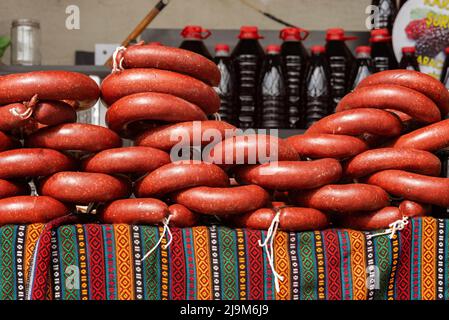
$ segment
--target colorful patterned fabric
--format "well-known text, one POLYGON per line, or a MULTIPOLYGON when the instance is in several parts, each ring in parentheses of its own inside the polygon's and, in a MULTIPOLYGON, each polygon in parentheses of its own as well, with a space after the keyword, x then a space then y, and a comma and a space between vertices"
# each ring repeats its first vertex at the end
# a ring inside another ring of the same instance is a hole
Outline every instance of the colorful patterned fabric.
POLYGON ((71 300, 94 299, 124 300, 191 299, 257 299, 330 300, 369 299, 432 300, 449 299, 449 220, 426 218, 413 220, 392 239, 385 235, 373 237, 366 233, 349 230, 332 230, 298 233, 277 232, 274 244, 274 268, 284 279, 280 284, 279 293, 275 290, 274 277, 265 252, 257 243, 266 237, 266 231, 234 229, 216 226, 185 229, 172 229, 172 243, 166 248, 167 238, 145 261, 140 260, 158 241, 162 231, 161 227, 117 225, 63 225, 49 230, 41 225, 19 226, 5 226, 0 229, 0 299, 54 299, 71 300))

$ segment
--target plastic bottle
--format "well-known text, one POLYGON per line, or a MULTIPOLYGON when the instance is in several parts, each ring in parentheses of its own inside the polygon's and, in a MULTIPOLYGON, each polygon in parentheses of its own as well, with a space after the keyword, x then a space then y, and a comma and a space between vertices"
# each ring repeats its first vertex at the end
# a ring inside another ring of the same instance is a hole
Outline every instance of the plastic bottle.
POLYGON ((307 129, 309 127, 314 123, 329 114, 329 106, 331 103, 331 95, 329 75, 329 67, 325 55, 325 48, 322 46, 313 46, 311 49, 311 56, 306 78, 305 94, 306 100, 305 125, 307 129))
POLYGON ((290 128, 303 128, 304 110, 304 104, 302 94, 302 88, 304 85, 307 65, 309 57, 308 53, 302 42, 308 37, 309 33, 308 31, 300 28, 283 28, 280 33, 280 37, 283 41, 281 48, 281 54, 284 66, 285 80, 286 78, 288 122, 290 128))
POLYGON ((179 47, 202 55, 211 60, 212 60, 212 56, 204 44, 203 40, 208 38, 211 34, 210 30, 204 29, 200 26, 188 25, 182 30, 181 35, 184 39, 179 47))
POLYGON ((214 60, 220 70, 221 76, 220 84, 216 89, 220 97, 221 101, 220 109, 219 110, 219 114, 222 120, 233 124, 235 120, 235 112, 234 108, 236 100, 235 99, 235 81, 233 69, 230 57, 230 47, 226 44, 217 44, 215 47, 215 56, 214 60))
POLYGON ((257 87, 260 77, 261 66, 265 54, 258 40, 262 38, 258 32, 258 28, 253 26, 242 26, 240 30, 239 39, 240 39, 232 53, 231 57, 235 72, 237 84, 238 110, 238 126, 241 128, 255 128, 257 124, 257 87))
POLYGON ((400 69, 404 69, 411 70, 420 71, 420 68, 418 62, 417 63, 416 51, 415 47, 403 47, 402 50, 402 57, 399 66, 400 69))
POLYGON ((350 74, 354 65, 354 57, 344 41, 355 40, 357 37, 347 37, 344 30, 340 28, 334 28, 332 29, 328 29, 326 35, 326 54, 331 73, 330 78, 332 102, 331 111, 332 113, 340 100, 347 94, 349 87, 350 74))
POLYGON ((287 120, 286 96, 286 89, 284 75, 282 68, 282 62, 280 53, 282 48, 278 45, 273 44, 267 46, 265 59, 262 67, 260 84, 259 85, 259 100, 258 104, 259 116, 259 127, 268 129, 273 128, 288 128, 287 120))
POLYGON ((398 6, 397 8, 396 0, 373 0, 371 5, 377 6, 379 10, 378 14, 374 16, 374 29, 380 29, 387 28, 391 33, 393 26, 398 10, 398 6))
POLYGON ((445 50, 446 58, 443 67, 441 75, 440 80, 445 86, 448 90, 449 88, 449 48, 448 46, 445 50))
POLYGON ((371 48, 368 46, 360 46, 356 48, 356 67, 354 70, 351 83, 351 89, 355 89, 362 80, 367 77, 373 73, 373 66, 371 56, 371 48))
POLYGON ((371 53, 373 61, 374 67, 375 72, 377 72, 394 69, 398 69, 398 63, 395 56, 392 45, 392 39, 388 30, 389 29, 377 29, 371 31, 371 36, 370 40, 372 52, 371 53))

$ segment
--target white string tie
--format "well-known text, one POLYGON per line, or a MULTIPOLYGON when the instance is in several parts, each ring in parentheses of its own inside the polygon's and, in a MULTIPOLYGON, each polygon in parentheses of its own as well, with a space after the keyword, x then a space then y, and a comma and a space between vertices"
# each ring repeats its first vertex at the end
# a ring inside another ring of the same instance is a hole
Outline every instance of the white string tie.
POLYGON ((390 239, 393 239, 397 231, 402 231, 409 222, 409 218, 407 216, 403 216, 403 218, 394 222, 388 225, 390 227, 383 232, 368 235, 369 238, 377 237, 378 236, 390 234, 390 239))
POLYGON ((117 61, 117 57, 120 52, 125 51, 126 51, 126 47, 122 46, 118 47, 117 47, 113 54, 113 65, 112 72, 118 72, 124 70, 123 63, 124 59, 123 55, 120 60, 121 61, 117 61))
POLYGON ((141 263, 142 262, 154 251, 158 248, 166 234, 167 234, 168 242, 164 245, 163 246, 164 249, 167 249, 170 245, 173 239, 172 234, 169 227, 170 215, 169 217, 164 219, 163 224, 164 228, 162 233, 158 241, 155 246, 145 254, 145 256, 141 259, 141 263))
POLYGON ((213 114, 215 121, 222 121, 221 118, 220 114, 219 113, 215 113, 213 114))

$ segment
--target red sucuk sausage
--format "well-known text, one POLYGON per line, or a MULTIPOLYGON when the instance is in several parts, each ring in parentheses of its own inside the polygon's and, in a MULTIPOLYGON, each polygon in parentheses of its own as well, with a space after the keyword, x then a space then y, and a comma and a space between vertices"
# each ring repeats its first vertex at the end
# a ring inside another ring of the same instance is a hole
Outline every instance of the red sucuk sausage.
POLYGON ((38 177, 51 175, 57 172, 62 171, 74 170, 76 167, 74 160, 68 156, 55 150, 39 148, 23 148, 6 151, 0 153, 0 179, 10 179, 30 177, 38 177))
POLYGON ((181 121, 207 120, 206 114, 197 106, 183 99, 167 94, 151 92, 144 92, 130 95, 122 98, 113 103, 106 113, 106 122, 109 128, 121 135, 128 137, 132 136, 127 130, 128 124, 138 121, 146 120, 170 122, 183 122, 181 121))
POLYGON ((40 147, 66 151, 77 150, 88 152, 96 152, 113 148, 121 147, 122 141, 118 135, 110 129, 96 125, 77 123, 69 123, 56 126, 43 128, 26 138, 25 145, 28 147, 40 147))
POLYGON ((441 82, 429 75, 419 72, 408 70, 388 70, 390 71, 385 71, 374 74, 364 79, 358 86, 358 88, 380 84, 390 84, 403 86, 417 91, 425 95, 434 101, 440 110, 442 115, 445 116, 449 111, 449 95, 448 91, 441 82))
POLYGON ((163 202, 157 199, 145 198, 139 199, 125 199, 113 201, 100 210, 100 218, 102 222, 114 224, 142 224, 153 225, 162 224, 163 221, 169 214, 168 206, 163 202))
POLYGON ((0 225, 13 224, 45 223, 62 216, 67 215, 71 212, 73 208, 58 201, 50 197, 44 196, 17 196, 1 199, 0 200, 0 225))
POLYGON ((86 75, 74 72, 64 71, 33 71, 35 72, 13 74, 2 76, 0 83, 0 105, 29 101, 33 96, 37 94, 39 99, 48 100, 76 100, 80 109, 87 109, 93 106, 98 100, 100 93, 99 88, 95 81, 86 75))
POLYGON ((4 133, 0 131, 0 151, 2 151, 10 149, 18 146, 19 143, 15 140, 4 133))
POLYGON ((366 142, 356 137, 330 134, 311 134, 298 135, 287 138, 286 141, 298 152, 300 156, 314 159, 317 158, 326 158, 343 159, 352 157, 367 150, 368 146, 366 142))
POLYGON ((172 47, 151 45, 138 44, 129 47, 117 56, 118 60, 123 59, 123 64, 124 68, 151 68, 162 69, 185 74, 200 80, 212 86, 218 86, 220 79, 220 73, 216 65, 210 60, 196 53, 186 50, 172 47))
POLYGON ((192 103, 198 106, 207 114, 212 114, 218 111, 220 104, 220 98, 213 88, 207 85, 201 81, 191 77, 170 71, 153 69, 127 69, 120 72, 114 73, 105 78, 102 83, 101 90, 103 99, 107 105, 111 105, 120 98, 136 93, 149 92, 156 92, 170 94, 179 97, 192 103))
POLYGON ((254 210, 241 215, 234 215, 229 217, 230 221, 236 226, 240 228, 246 228, 260 230, 268 230, 272 222, 276 215, 276 210, 269 208, 259 208, 261 209, 254 210))
POLYGON ((6 131, 10 131, 14 129, 19 128, 25 125, 29 120, 29 115, 26 114, 29 112, 29 107, 22 103, 14 103, 0 107, 0 130, 6 131))
POLYGON ((131 194, 130 182, 126 179, 112 176, 100 173, 70 172, 59 172, 42 181, 39 186, 39 194, 50 196, 61 201, 66 202, 79 204, 100 203, 112 201, 117 199, 126 198, 131 194))
POLYGON ((177 203, 181 204, 193 211, 208 215, 217 215, 240 214, 263 207, 269 200, 269 194, 262 188, 256 185, 250 185, 246 186, 242 186, 226 188, 196 187, 180 191, 172 195, 172 199, 177 203))
POLYGON ((123 148, 115 148, 102 151, 86 159, 83 163, 83 171, 110 174, 119 174, 142 173, 150 172, 166 164, 170 163, 170 157, 166 152, 150 147, 125 147, 123 148))
POLYGON ((367 133, 379 136, 385 136, 389 137, 401 135, 402 125, 398 117, 386 111, 377 109, 367 108, 362 108, 360 109, 355 109, 342 111, 328 116, 313 124, 306 132, 306 134, 312 133, 316 134, 320 133, 325 134, 334 134, 355 136, 359 136, 367 133))
POLYGON ((0 199, 10 197, 22 195, 29 195, 31 191, 29 186, 26 182, 18 181, 11 181, 0 179, 0 199))
POLYGON ((286 140, 278 138, 274 136, 259 134, 250 134, 248 135, 242 135, 227 138, 213 146, 208 154, 205 155, 205 161, 221 165, 250 164, 264 163, 271 161, 294 161, 299 160, 299 155, 295 150, 286 140))
POLYGON ((433 123, 441 120, 441 115, 440 111, 434 102, 429 98, 420 92, 404 87, 396 85, 390 85, 380 84, 361 88, 345 96, 339 103, 336 109, 336 112, 344 111, 349 109, 366 108, 393 109, 406 113, 418 121, 425 123, 433 123))
POLYGON ((310 189, 333 183, 339 180, 342 174, 342 168, 339 161, 332 159, 323 159, 314 161, 282 161, 269 163, 261 165, 255 165, 242 167, 238 167, 235 171, 235 177, 240 183, 249 184, 256 184, 266 189, 277 190, 293 190, 310 189))
POLYGON ((386 206, 390 203, 388 195, 382 188, 371 185, 363 184, 346 184, 344 185, 327 185, 317 189, 304 191, 296 191, 290 192, 290 199, 295 203, 301 206, 314 208, 325 212, 348 213, 377 210, 386 206))
POLYGON ((177 191, 182 189, 199 186, 218 187, 225 187, 229 186, 229 179, 226 173, 219 167, 212 164, 196 161, 184 161, 167 164, 153 171, 135 184, 135 194, 139 197, 161 197, 169 193, 177 191))
POLYGON ((420 217, 425 216, 429 213, 431 212, 431 206, 408 200, 403 200, 399 205, 399 209, 402 215, 405 216, 412 218, 415 217, 420 217))
POLYGON ((174 227, 181 228, 186 228, 193 227, 197 225, 199 220, 199 214, 195 213, 184 206, 179 204, 170 205, 168 209, 170 213, 170 220, 169 225, 174 227))
POLYGON ((412 148, 426 151, 430 151, 430 152, 449 147, 449 119, 447 119, 427 126, 416 130, 402 136, 392 143, 392 147, 403 148, 412 148))
POLYGON ((449 207, 449 179, 445 178, 431 177, 399 170, 386 170, 375 173, 367 179, 367 183, 379 186, 389 193, 395 196, 399 196, 409 200, 411 200, 427 204, 431 204, 443 207, 449 207))
POLYGON ((376 172, 391 169, 395 169, 409 171, 425 175, 438 176, 441 170, 441 163, 438 157, 429 152, 414 149, 394 148, 380 148, 378 149, 368 150, 356 156, 348 162, 345 171, 345 176, 353 178, 358 178, 369 175, 376 172))
POLYGON ((41 101, 37 103, 33 113, 33 118, 38 122, 42 124, 50 126, 59 125, 59 124, 76 122, 77 116, 75 109, 67 103, 60 101, 41 101))
POLYGON ((169 151, 176 145, 184 141, 183 145, 206 145, 215 142, 219 142, 227 136, 234 135, 235 127, 227 122, 210 120, 211 121, 192 121, 166 125, 151 129, 150 129, 138 137, 135 141, 135 145, 154 147, 162 150, 169 151))
POLYGON ((369 231, 381 229, 387 229, 391 223, 395 222, 402 219, 402 214, 399 208, 389 206, 373 212, 363 213, 359 213, 355 215, 343 215, 339 216, 337 220, 339 225, 346 228, 357 230, 369 231))

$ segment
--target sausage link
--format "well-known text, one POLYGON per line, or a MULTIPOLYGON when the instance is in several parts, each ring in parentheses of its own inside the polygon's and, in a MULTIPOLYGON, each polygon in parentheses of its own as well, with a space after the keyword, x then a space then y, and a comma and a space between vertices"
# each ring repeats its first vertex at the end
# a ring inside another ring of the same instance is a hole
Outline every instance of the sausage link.
POLYGON ((169 206, 170 217, 170 221, 169 225, 174 227, 181 228, 186 228, 193 227, 197 225, 199 220, 199 214, 196 213, 190 210, 186 207, 182 205, 178 204, 174 204, 169 206))
POLYGON ((257 165, 245 166, 236 168, 235 172, 236 180, 243 184, 256 184, 266 189, 275 190, 293 190, 310 189, 320 187, 324 185, 337 182, 341 178, 342 172, 342 168, 338 160, 332 159, 322 159, 314 161, 285 161, 273 162, 261 165, 257 165))
POLYGON ((43 195, 47 195, 64 202, 79 204, 100 203, 112 201, 117 199, 126 198, 131 194, 131 188, 129 180, 100 173, 70 172, 59 172, 42 181, 39 185, 39 193, 43 195))
POLYGON ((124 147, 105 150, 87 158, 83 163, 83 171, 110 174, 126 174, 135 173, 140 174, 150 172, 166 164, 170 163, 170 157, 166 152, 150 147, 124 147))
POLYGON ((326 158, 343 159, 352 157, 367 150, 368 146, 364 141, 358 138, 350 136, 329 134, 309 134, 291 136, 285 140, 298 152, 301 157, 306 157, 314 159, 319 158, 326 158))
POLYGON ((374 74, 366 78, 359 84, 357 88, 361 88, 379 84, 390 84, 403 86, 418 91, 433 100, 440 110, 442 115, 445 116, 449 111, 449 93, 442 83, 433 77, 423 73, 409 70, 388 70, 390 71, 385 71, 374 74))
POLYGON ((389 199, 388 195, 382 188, 371 185, 363 184, 346 184, 344 185, 327 185, 317 189, 304 191, 296 191, 290 192, 290 199, 295 203, 304 207, 309 207, 326 212, 331 212, 349 214, 357 212, 377 210, 389 205, 389 199))
POLYGON ((49 148, 62 151, 67 151, 78 150, 86 152, 96 152, 108 149, 120 147, 122 146, 122 142, 119 136, 114 132, 107 128, 95 125, 78 123, 69 123, 56 126, 43 128, 29 136, 25 141, 25 145, 28 147, 36 147, 49 148))
POLYGON ((256 210, 245 213, 241 215, 234 215, 229 217, 230 222, 235 226, 239 228, 245 228, 259 230, 268 230, 272 222, 276 215, 276 210, 272 208, 261 208, 256 210))
POLYGON ((428 152, 414 149, 392 148, 378 148, 380 149, 369 150, 356 156, 349 161, 345 169, 345 176, 353 178, 358 178, 369 175, 376 172, 391 169, 395 169, 414 172, 425 175, 438 176, 441 170, 441 163, 438 157, 428 152))
POLYGON ((393 147, 402 148, 411 148, 433 152, 444 148, 449 147, 449 119, 447 119, 427 126, 416 130, 404 135, 400 137, 394 142, 392 144, 393 147))
POLYGON ((274 136, 259 134, 252 134, 248 135, 241 135, 227 138, 213 146, 209 153, 205 157, 205 161, 221 165, 250 164, 264 163, 271 161, 294 161, 299 160, 299 155, 291 145, 284 140, 274 136))
POLYGON ((2 151, 14 148, 19 146, 20 143, 14 139, 4 133, 0 131, 0 151, 2 151))
POLYGON ((212 86, 218 86, 220 79, 220 73, 216 65, 210 60, 196 53, 182 49, 173 47, 138 44, 128 47, 117 59, 123 58, 123 66, 126 68, 153 68, 167 70, 180 73, 185 74, 200 80, 212 86))
POLYGON ((50 197, 44 196, 18 196, 0 199, 0 225, 13 224, 15 225, 20 224, 45 223, 62 216, 69 214, 73 209, 73 207, 64 204, 50 197))
POLYGON ((426 204, 431 204, 443 207, 449 207, 449 179, 445 178, 431 177, 399 170, 386 170, 375 173, 367 179, 367 183, 379 186, 392 195, 402 197, 406 199, 415 201, 426 204))
POLYGON ((33 118, 39 123, 50 126, 53 126, 65 123, 72 123, 77 121, 77 115, 75 109, 67 103, 60 101, 41 101, 37 103, 33 113, 33 118))
POLYGON ((33 71, 35 72, 11 74, 7 75, 1 77, 0 86, 0 105, 29 101, 33 96, 37 94, 39 99, 46 100, 75 100, 80 109, 87 109, 93 106, 98 100, 100 93, 99 87, 94 80, 84 74, 66 71, 33 71))
POLYGON ((29 107, 22 103, 14 103, 3 106, 0 106, 0 130, 5 131, 10 131, 22 127, 29 121, 29 117, 26 115, 29 111, 29 107))
POLYGON ((357 230, 370 231, 389 228, 389 225, 392 223, 402 219, 402 214, 399 208, 389 206, 373 212, 365 213, 361 213, 354 215, 342 215, 337 218, 337 222, 339 226, 346 228, 357 230))
POLYGON ((150 129, 138 137, 135 141, 136 145, 152 147, 166 151, 170 151, 174 146, 180 143, 184 145, 206 145, 213 142, 217 143, 222 140, 227 136, 234 135, 235 127, 223 121, 211 121, 192 121, 166 125, 151 129, 150 129))
POLYGON ((139 199, 123 199, 114 201, 108 204, 100 210, 100 217, 102 222, 114 224, 137 224, 154 225, 161 224, 163 221, 169 214, 168 206, 163 202, 157 199, 145 198, 141 198, 139 199))
POLYGON ((361 108, 342 111, 328 116, 313 124, 306 132, 306 134, 312 133, 317 134, 334 134, 356 136, 360 136, 367 133, 377 136, 390 137, 401 135, 402 125, 400 119, 395 115, 383 110, 367 108, 361 108))
POLYGON ((35 177, 48 176, 61 171, 75 170, 76 166, 74 160, 68 156, 55 150, 39 148, 25 148, 6 151, 0 153, 0 179, 10 179, 30 177, 35 177))
POLYGON ((408 200, 403 200, 399 205, 399 209, 402 215, 405 216, 412 218, 415 217, 420 217, 425 216, 431 212, 431 206, 408 200))
POLYGON ((20 181, 11 181, 0 179, 0 199, 10 197, 22 195, 29 195, 31 191, 29 186, 26 182, 20 181))
POLYGON ((144 92, 130 95, 122 98, 113 103, 106 113, 106 122, 109 128, 124 137, 132 137, 133 133, 130 133, 127 129, 128 125, 137 121, 149 120, 156 121, 172 122, 191 121, 196 121, 207 120, 206 114, 197 106, 183 99, 167 94, 151 92, 144 92))
POLYGON ((184 161, 167 164, 151 172, 145 177, 136 183, 135 188, 135 194, 139 197, 154 197, 158 198, 172 192, 187 188, 199 186, 218 187, 225 187, 229 186, 229 179, 226 173, 219 167, 215 165, 207 163, 195 161, 184 161))
POLYGON ((352 109, 363 108, 368 108, 391 109, 398 110, 407 114, 416 120, 425 123, 433 123, 441 120, 441 115, 440 111, 436 105, 431 99, 419 92, 402 86, 380 84, 367 87, 363 87, 347 95, 341 100, 336 109, 336 112, 352 109))
POLYGON ((178 192, 171 197, 176 202, 183 205, 189 209, 202 214, 219 216, 231 214, 240 214, 263 207, 269 200, 269 195, 264 189, 256 185, 248 185, 229 188, 196 187, 178 192))
POLYGON ((179 97, 192 103, 198 106, 207 114, 212 114, 218 111, 220 104, 220 98, 213 88, 200 81, 192 77, 165 70, 151 69, 127 69, 120 72, 111 74, 103 80, 101 88, 102 97, 107 105, 111 105, 120 98, 136 93, 149 92, 156 92, 170 94, 179 97))

